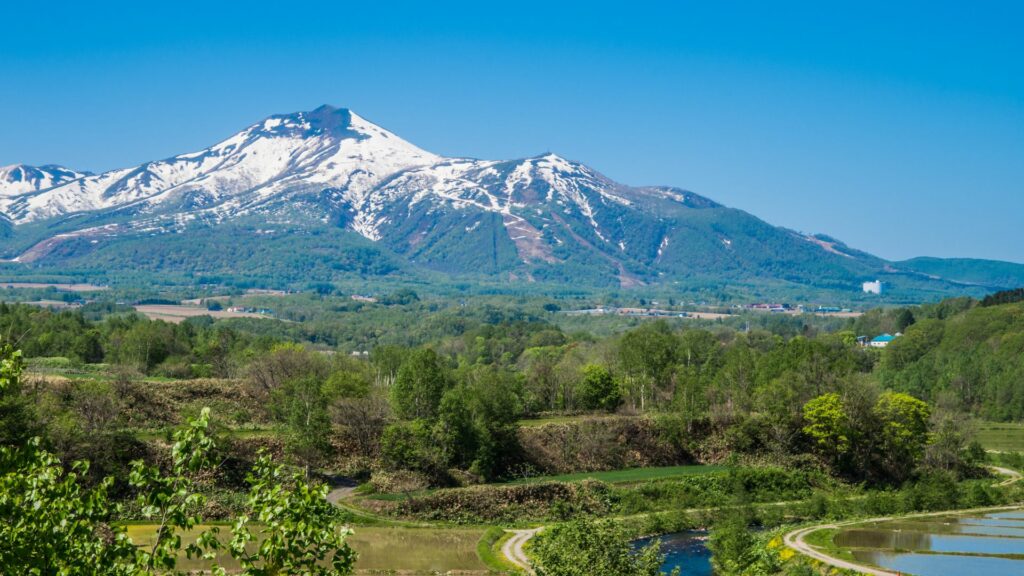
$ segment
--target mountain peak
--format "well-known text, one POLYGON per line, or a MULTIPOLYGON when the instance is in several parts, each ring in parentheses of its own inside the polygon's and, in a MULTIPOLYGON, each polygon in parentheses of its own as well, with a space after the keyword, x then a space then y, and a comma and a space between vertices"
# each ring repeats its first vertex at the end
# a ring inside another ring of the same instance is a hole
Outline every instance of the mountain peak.
POLYGON ((304 111, 287 114, 272 115, 253 127, 257 130, 269 136, 294 136, 307 137, 321 135, 333 136, 344 139, 349 138, 359 139, 365 137, 361 130, 353 129, 354 120, 363 120, 346 108, 338 108, 325 104, 311 111, 304 111))
POLYGON ((0 197, 4 197, 47 189, 85 176, 89 173, 72 170, 65 167, 53 164, 34 166, 19 163, 0 167, 0 197))

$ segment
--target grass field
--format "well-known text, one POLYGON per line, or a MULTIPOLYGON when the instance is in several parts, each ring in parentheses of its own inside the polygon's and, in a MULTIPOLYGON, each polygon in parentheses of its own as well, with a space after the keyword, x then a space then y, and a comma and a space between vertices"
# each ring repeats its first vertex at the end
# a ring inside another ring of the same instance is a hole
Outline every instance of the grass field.
POLYGON ((984 422, 978 428, 978 440, 986 450, 1005 452, 1024 452, 1024 424, 1016 423, 1006 423, 984 422))
POLYGON ((594 421, 595 420, 603 420, 623 418, 630 418, 630 416, 622 416, 605 413, 597 413, 595 414, 565 415, 561 416, 553 416, 541 418, 527 419, 518 421, 518 426, 529 427, 537 427, 552 424, 566 424, 586 420, 594 421))
POLYGON ((104 291, 109 290, 109 287, 85 283, 51 283, 29 282, 1 282, 0 288, 19 289, 40 289, 52 287, 62 291, 75 292, 87 292, 104 291))
MULTIPOLYGON (((356 565, 357 572, 444 573, 450 571, 485 574, 489 568, 477 555, 477 546, 486 531, 482 528, 465 529, 447 528, 356 527, 347 541, 359 555, 356 565)), ((144 546, 152 543, 152 539, 155 529, 153 524, 132 524, 127 526, 127 532, 135 544, 144 546)), ((209 568, 209 562, 197 559, 189 559, 182 557, 179 561, 178 570, 199 570, 209 568)), ((184 544, 193 541, 200 528, 181 535, 184 544)), ((221 540, 227 540, 230 533, 230 526, 221 526, 221 540)), ((229 560, 222 560, 220 564, 229 570, 238 566, 229 560)))
POLYGON ((270 318, 270 316, 245 312, 236 312, 224 310, 212 311, 205 308, 179 305, 136 305, 135 309, 147 317, 154 320, 162 320, 173 323, 179 323, 191 317, 204 316, 210 316, 215 319, 230 318, 270 318))
POLYGON ((569 482, 587 479, 594 479, 609 483, 629 483, 703 474, 725 471, 729 467, 714 465, 682 465, 680 466, 637 468, 598 472, 589 472, 535 477, 520 479, 508 482, 512 484, 535 483, 549 481, 556 481, 569 482))

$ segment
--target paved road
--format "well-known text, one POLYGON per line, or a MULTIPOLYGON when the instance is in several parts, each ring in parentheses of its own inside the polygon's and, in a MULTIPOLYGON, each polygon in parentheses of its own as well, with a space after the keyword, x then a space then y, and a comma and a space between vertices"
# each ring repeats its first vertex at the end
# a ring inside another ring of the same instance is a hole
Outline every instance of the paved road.
POLYGON ((525 530, 511 530, 513 536, 506 541, 502 547, 502 553, 514 564, 522 569, 525 573, 530 575, 534 574, 531 563, 523 548, 526 542, 542 530, 543 527, 525 530))

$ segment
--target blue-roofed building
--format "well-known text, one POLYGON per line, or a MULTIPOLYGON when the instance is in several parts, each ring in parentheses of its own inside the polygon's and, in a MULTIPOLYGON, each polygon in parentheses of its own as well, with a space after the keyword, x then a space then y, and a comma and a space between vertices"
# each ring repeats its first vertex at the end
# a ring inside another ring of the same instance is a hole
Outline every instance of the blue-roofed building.
POLYGON ((869 342, 869 346, 879 348, 884 348, 897 337, 886 333, 878 336, 874 338, 869 342))

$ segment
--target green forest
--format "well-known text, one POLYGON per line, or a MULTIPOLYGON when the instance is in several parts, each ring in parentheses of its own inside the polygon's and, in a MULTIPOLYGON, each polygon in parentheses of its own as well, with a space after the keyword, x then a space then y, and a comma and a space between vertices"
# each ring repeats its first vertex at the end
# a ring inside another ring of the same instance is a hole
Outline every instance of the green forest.
MULTIPOLYGON (((191 558, 250 574, 291 573, 307 569, 344 575, 360 565, 340 526, 369 526, 506 527, 550 525, 531 546, 537 574, 577 574, 569 566, 624 574, 659 574, 661 558, 654 547, 635 555, 627 542, 636 536, 711 526, 716 566, 721 574, 817 573, 814 567, 770 544, 783 526, 816 519, 989 505, 1013 501, 1015 487, 995 489, 986 466, 996 457, 1013 465, 1013 456, 988 454, 976 433, 985 421, 1011 423, 1024 420, 1024 303, 1015 291, 979 301, 963 297, 921 306, 880 308, 849 319, 762 316, 764 320, 691 323, 650 319, 614 324, 570 321, 542 301, 506 310, 476 300, 452 308, 404 291, 375 305, 301 297, 279 301, 277 308, 296 318, 306 305, 311 327, 300 321, 194 318, 175 324, 146 318, 122 306, 101 303, 62 312, 25 304, 0 303, 0 330, 5 342, 0 393, 0 435, 4 518, 25 518, 0 529, 0 566, 64 566, 74 574, 88 556, 101 555, 125 574, 175 572, 191 558), (331 316, 317 313, 333 306, 335 313, 372 313, 376 336, 366 324, 331 326, 331 316), (152 548, 131 544, 127 527, 158 520, 152 548), (885 333, 900 334, 886 349, 864 346, 857 338, 885 333), (41 532, 72 521, 80 532, 43 538, 41 532), (46 522, 28 522, 18 507, 46 510, 46 522), (324 498, 345 485, 336 507, 324 498), (340 335, 362 331, 358 346, 340 335), (295 507, 293 516, 280 517, 280 506, 295 507)), ((501 530, 478 553, 492 571, 516 571, 497 552, 501 530)))

